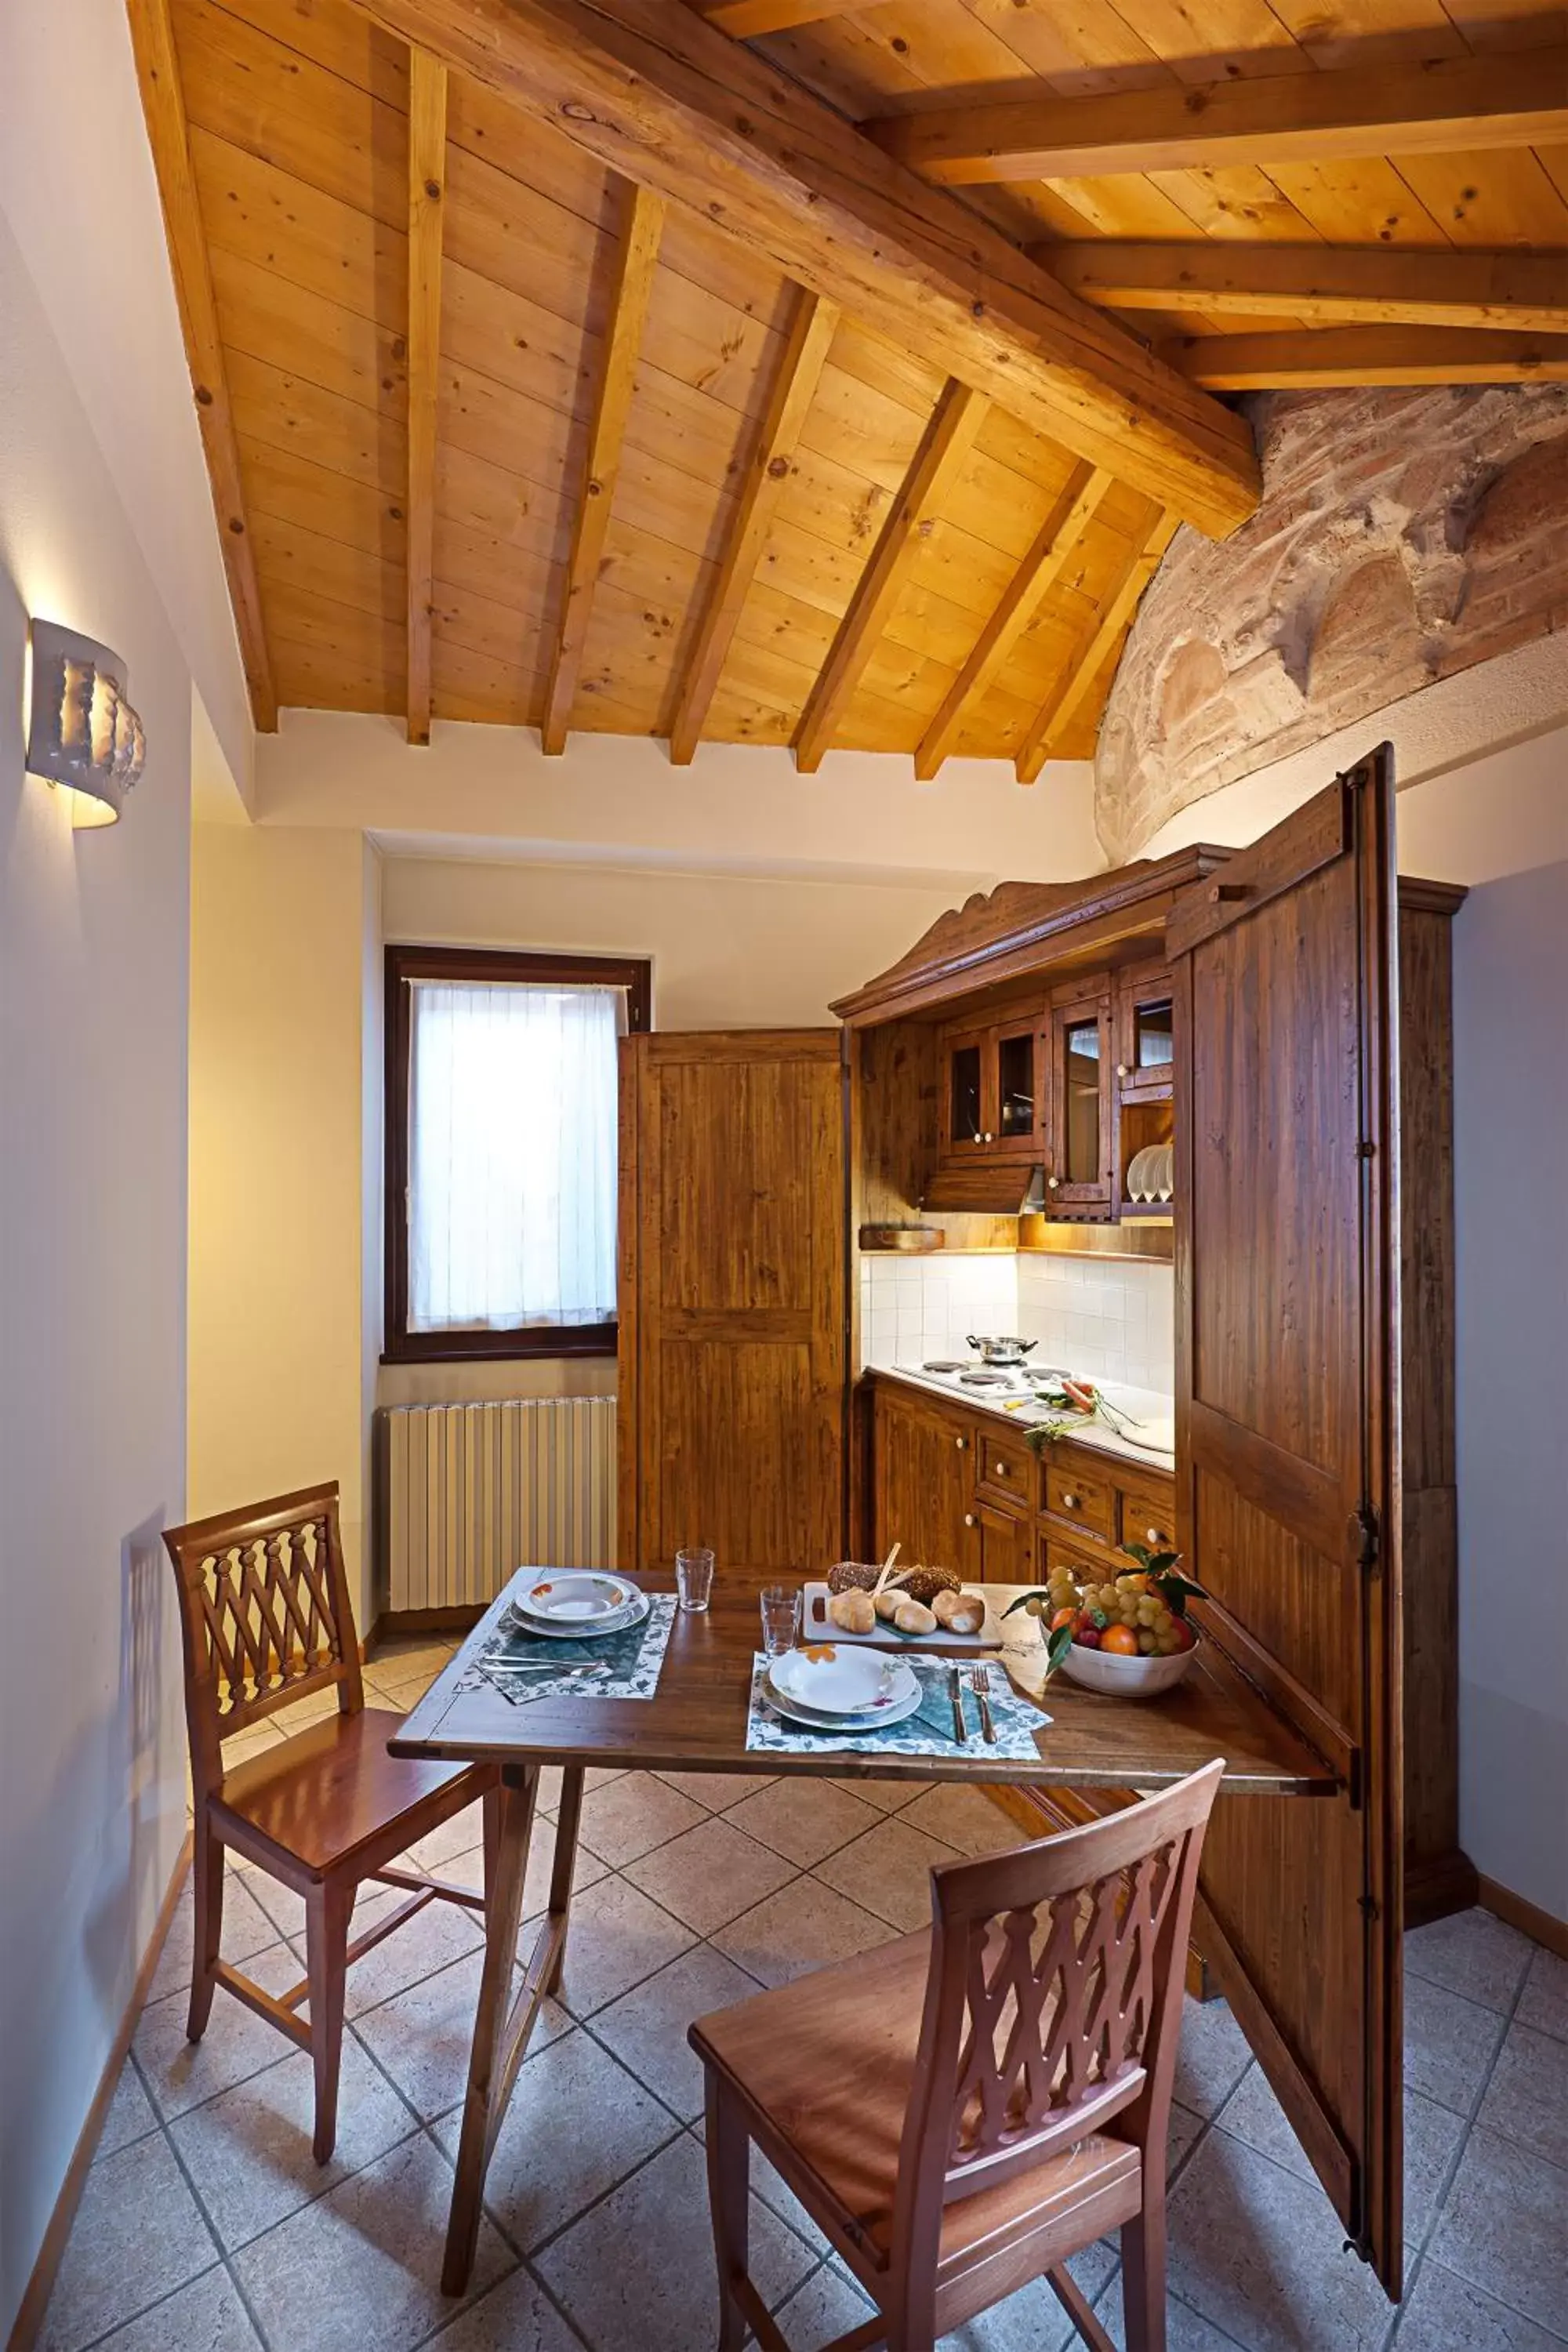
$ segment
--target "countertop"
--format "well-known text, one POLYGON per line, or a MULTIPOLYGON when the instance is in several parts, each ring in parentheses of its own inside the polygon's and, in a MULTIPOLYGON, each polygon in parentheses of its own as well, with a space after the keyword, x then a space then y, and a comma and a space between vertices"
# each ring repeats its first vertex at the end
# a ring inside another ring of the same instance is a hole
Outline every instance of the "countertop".
MULTIPOLYGON (((1118 1434, 1100 1418, 1075 1423, 1067 1433, 1073 1443, 1170 1475, 1174 1474, 1173 1402, 1169 1395, 1111 1381, 1096 1382, 1110 1402, 1131 1420, 1144 1424, 1150 1436, 1165 1439, 1165 1444, 1133 1444, 1118 1434)), ((1025 1402, 1011 1408, 984 1391, 956 1389, 948 1381, 909 1367, 868 1365, 865 1373, 905 1386, 1024 1431, 1059 1417, 1045 1407, 1025 1402)))

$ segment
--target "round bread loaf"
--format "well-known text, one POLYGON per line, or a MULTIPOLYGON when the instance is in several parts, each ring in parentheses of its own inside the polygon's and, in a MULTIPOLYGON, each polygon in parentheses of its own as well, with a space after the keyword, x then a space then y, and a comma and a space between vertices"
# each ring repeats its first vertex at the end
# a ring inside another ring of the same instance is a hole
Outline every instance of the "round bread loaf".
MULTIPOLYGON (((937 1565, 918 1565, 905 1571, 895 1570, 894 1581, 899 1593, 929 1605, 940 1591, 958 1591, 963 1580, 956 1570, 937 1565)), ((837 1593, 851 1590, 872 1591, 882 1570, 877 1565, 846 1560, 837 1563, 827 1573, 826 1580, 830 1592, 837 1593)))

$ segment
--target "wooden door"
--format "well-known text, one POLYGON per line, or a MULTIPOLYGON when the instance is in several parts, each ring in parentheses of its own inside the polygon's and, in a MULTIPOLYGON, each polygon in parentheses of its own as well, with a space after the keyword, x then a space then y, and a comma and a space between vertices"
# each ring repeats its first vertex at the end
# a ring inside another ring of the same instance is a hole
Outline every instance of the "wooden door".
POLYGON ((979 1580, 989 1583, 1013 1583, 1027 1586, 1034 1582, 1034 1532, 1029 1518, 981 1501, 975 1506, 980 1549, 979 1580))
POLYGON ((1200 1613, 1257 1685, 1289 1716, 1342 1780, 1330 1801, 1216 1805, 1205 1849, 1201 1916, 1194 1933, 1352 2239, 1394 2296, 1401 2272, 1401 1706, 1397 1180, 1392 773, 1381 753, 1362 764, 1175 904, 1166 931, 1176 982, 1176 1504, 1179 1541, 1213 1601, 1200 1613))
POLYGON ((710 1545, 719 1566, 816 1572, 842 1556, 846 1543, 847 1353, 845 1081, 838 1031, 634 1035, 622 1044, 619 1558, 627 1569, 667 1567, 680 1546, 710 1545))
POLYGON ((873 1549, 879 1559, 898 1542, 903 1564, 929 1561, 952 1567, 968 1579, 978 1575, 980 1559, 979 1524, 975 1496, 974 1444, 972 1433, 954 1429, 950 1415, 879 1387, 873 1425, 873 1549))

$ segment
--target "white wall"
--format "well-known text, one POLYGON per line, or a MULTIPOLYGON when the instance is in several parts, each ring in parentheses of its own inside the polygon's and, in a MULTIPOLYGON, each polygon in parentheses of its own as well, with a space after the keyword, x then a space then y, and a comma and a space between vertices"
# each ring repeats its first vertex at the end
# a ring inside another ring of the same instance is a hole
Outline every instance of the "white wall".
POLYGON ((353 1586, 362 1565, 365 1477, 365 1286, 375 1267, 379 1229, 365 1213, 366 1127, 378 1136, 376 1037, 365 1035, 366 957, 374 955, 374 855, 357 832, 294 832, 199 824, 193 832, 190 1140, 190 1496, 195 1517, 335 1476, 341 1482, 343 1541, 353 1586))
MULTIPOLYGON (((184 1832, 184 1736, 174 1585, 158 1536, 184 1505, 185 1141, 190 673, 158 590, 15 238, 0 218, 0 1906, 1 2044, 0 2334, 6 2334, 121 2015, 184 1832), (73 835, 60 795, 23 773, 23 677, 28 614, 56 618, 116 647, 147 730, 148 767, 119 826, 73 835)), ((6 43, 23 15, 51 20, 61 77, 92 79, 64 12, 6 11, 6 43)), ((62 202, 72 181, 58 122, 49 179, 62 202)), ((5 118, 26 109, 0 44, 5 118)))
POLYGON ((1035 1361, 1170 1396, 1173 1390, 1173 1276, 1169 1263, 1028 1251, 1021 1253, 940 1254, 928 1257, 864 1257, 860 1263, 862 1361, 877 1365, 917 1365, 928 1359, 964 1359, 969 1333, 1014 1333, 1036 1342, 1035 1361))

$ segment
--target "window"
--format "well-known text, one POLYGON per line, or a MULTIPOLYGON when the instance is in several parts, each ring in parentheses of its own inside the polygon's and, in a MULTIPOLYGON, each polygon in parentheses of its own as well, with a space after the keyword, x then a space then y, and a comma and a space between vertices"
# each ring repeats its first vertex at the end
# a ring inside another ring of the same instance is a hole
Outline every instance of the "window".
POLYGON ((395 1360, 615 1353, 616 1335, 617 1038, 648 1025, 649 965, 645 961, 395 946, 386 950, 386 1358, 395 1360))

